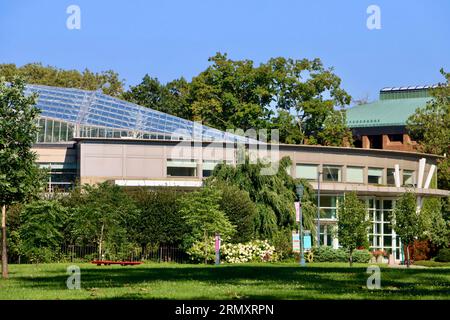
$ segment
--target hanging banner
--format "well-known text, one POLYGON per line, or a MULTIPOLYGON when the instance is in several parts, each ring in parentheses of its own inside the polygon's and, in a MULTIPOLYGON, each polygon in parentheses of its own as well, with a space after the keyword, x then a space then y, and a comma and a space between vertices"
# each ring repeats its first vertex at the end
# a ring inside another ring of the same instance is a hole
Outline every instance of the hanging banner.
POLYGON ((295 202, 296 218, 296 222, 300 222, 300 206, 301 206, 300 202, 295 202))
POLYGON ((300 252, 300 237, 298 233, 293 232, 292 235, 293 248, 293 252, 300 252))

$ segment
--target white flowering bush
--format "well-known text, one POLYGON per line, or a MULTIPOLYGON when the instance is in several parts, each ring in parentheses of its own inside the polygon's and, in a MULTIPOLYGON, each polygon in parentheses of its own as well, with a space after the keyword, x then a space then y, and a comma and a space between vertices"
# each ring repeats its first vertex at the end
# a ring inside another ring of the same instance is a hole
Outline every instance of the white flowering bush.
POLYGON ((230 244, 224 244, 221 249, 221 254, 225 261, 229 263, 261 262, 270 261, 276 261, 277 257, 274 246, 270 245, 267 240, 254 240, 248 243, 230 244))
MULTIPOLYGON (((277 261, 278 257, 275 251, 275 247, 269 244, 268 240, 254 240, 247 243, 230 244, 232 243, 223 243, 220 250, 221 260, 224 260, 228 263, 262 262, 268 262, 277 261)), ((191 259, 198 262, 213 262, 215 258, 215 239, 211 237, 206 248, 204 242, 200 241, 195 242, 187 251, 191 259)))

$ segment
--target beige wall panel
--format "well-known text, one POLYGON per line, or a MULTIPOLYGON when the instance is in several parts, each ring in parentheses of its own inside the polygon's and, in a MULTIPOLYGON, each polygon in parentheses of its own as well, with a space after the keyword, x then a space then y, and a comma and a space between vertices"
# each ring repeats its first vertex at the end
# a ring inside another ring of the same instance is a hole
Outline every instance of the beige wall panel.
POLYGON ((160 178, 165 176, 165 167, 163 159, 134 158, 129 157, 125 159, 125 165, 124 176, 130 178, 138 178, 143 179, 156 178, 160 178))

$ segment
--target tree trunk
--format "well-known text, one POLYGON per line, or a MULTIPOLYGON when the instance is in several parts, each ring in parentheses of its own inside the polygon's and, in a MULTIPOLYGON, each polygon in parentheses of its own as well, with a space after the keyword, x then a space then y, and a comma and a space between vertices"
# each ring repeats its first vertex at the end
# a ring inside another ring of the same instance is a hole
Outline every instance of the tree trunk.
POLYGON ((99 242, 99 260, 103 260, 102 253, 102 248, 103 236, 104 228, 104 224, 102 224, 100 237, 99 242))
POLYGON ((6 207, 4 204, 2 207, 2 278, 8 278, 8 266, 7 249, 6 228, 6 207))
POLYGON ((410 257, 409 244, 408 244, 406 249, 407 251, 407 268, 411 267, 410 266, 410 257))

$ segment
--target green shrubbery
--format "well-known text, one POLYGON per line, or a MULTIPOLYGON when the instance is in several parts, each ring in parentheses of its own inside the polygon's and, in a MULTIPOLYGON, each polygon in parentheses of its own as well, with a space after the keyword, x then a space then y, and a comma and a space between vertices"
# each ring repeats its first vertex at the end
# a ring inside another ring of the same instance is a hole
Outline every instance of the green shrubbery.
MULTIPOLYGON (((329 247, 321 246, 323 247, 313 248, 312 250, 314 258, 314 262, 349 262, 349 254, 346 250, 342 249, 334 249, 329 247)), ((367 263, 370 261, 371 255, 368 250, 355 250, 353 253, 353 262, 358 263, 367 263)))
POLYGON ((439 251, 435 259, 435 261, 440 262, 450 262, 450 248, 444 248, 439 251))

